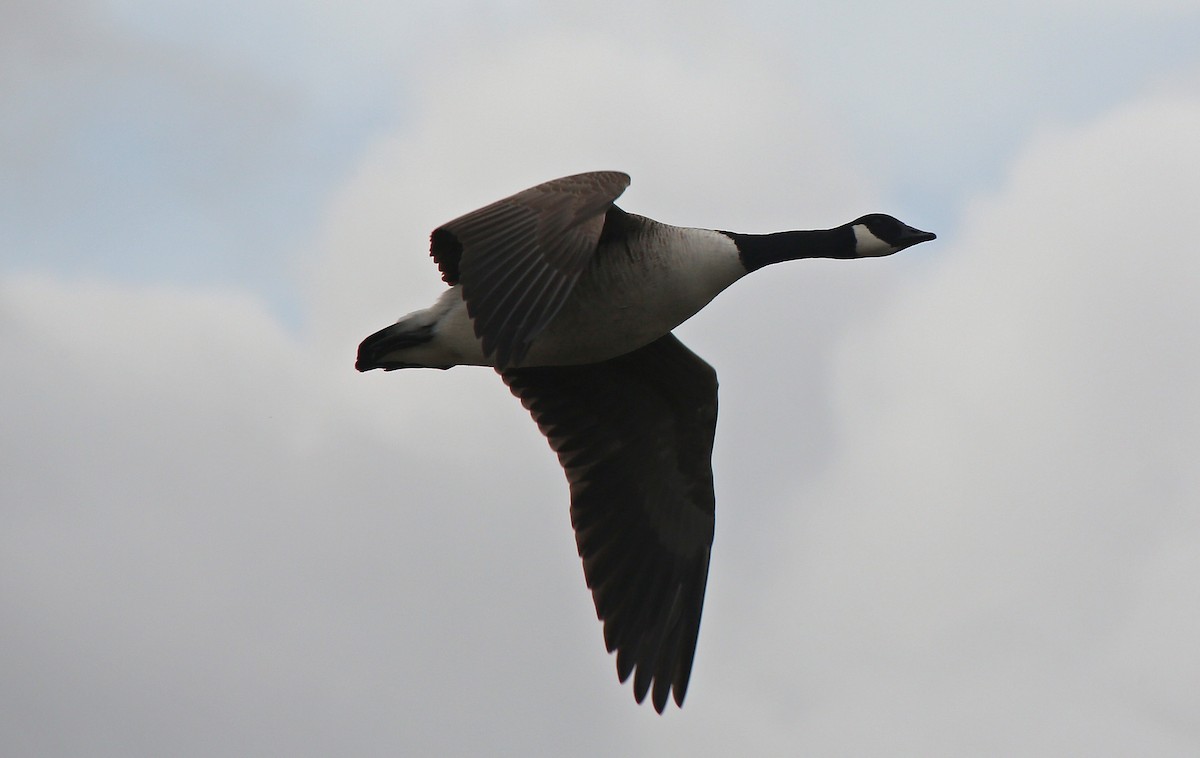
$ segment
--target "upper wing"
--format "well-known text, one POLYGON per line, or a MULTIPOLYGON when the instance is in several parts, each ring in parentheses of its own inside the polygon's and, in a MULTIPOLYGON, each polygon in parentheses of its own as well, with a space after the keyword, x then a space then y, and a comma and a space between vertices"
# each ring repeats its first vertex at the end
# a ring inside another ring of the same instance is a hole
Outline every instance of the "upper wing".
POLYGON ((607 211, 631 181, 625 173, 594 171, 553 180, 505 198, 440 226, 431 234, 431 253, 448 284, 461 283, 464 299, 486 356, 495 355, 495 366, 502 368, 520 361, 534 338, 557 313, 596 249, 607 211))
POLYGON ((661 713, 673 686, 675 703, 682 704, 691 671, 703 604, 714 525, 714 496, 711 462, 717 407, 716 372, 670 333, 641 349, 601 363, 577 366, 521 368, 502 371, 503 380, 532 414, 565 469, 571 492, 571 516, 587 584, 591 588, 609 652, 616 651, 619 678, 623 683, 634 669, 634 695, 640 703, 653 683, 653 705, 661 713))

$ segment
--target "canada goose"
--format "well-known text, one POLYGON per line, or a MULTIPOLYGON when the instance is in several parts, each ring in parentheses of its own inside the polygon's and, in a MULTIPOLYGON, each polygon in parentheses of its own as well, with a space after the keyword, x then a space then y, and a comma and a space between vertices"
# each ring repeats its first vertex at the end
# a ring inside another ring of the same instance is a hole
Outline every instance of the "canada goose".
POLYGON ((740 277, 774 262, 817 257, 845 259, 884 256, 936 237, 883 214, 870 214, 833 229, 756 235, 677 227, 625 212, 613 204, 631 181, 623 172, 593 172, 556 179, 518 193, 441 225, 431 234, 431 254, 450 288, 428 309, 415 312, 366 338, 358 348, 357 370, 492 365, 530 413, 558 456, 569 483, 572 526, 609 653, 615 651, 620 682, 634 673, 633 691, 639 704, 651 689, 653 706, 661 714, 671 691, 678 706, 684 701, 695 651, 714 531, 714 494, 711 461, 717 411, 717 373, 670 332, 740 277))

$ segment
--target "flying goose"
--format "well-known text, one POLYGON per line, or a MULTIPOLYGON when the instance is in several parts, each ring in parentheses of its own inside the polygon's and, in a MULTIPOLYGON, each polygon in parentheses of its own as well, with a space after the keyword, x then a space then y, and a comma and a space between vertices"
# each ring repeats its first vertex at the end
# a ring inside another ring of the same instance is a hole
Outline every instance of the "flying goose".
POLYGON ((711 460, 717 412, 716 372, 670 332, 742 276, 772 263, 813 257, 846 259, 885 256, 936 237, 883 214, 870 214, 833 229, 755 235, 672 226, 623 211, 613 203, 631 182, 624 172, 592 172, 551 180, 440 225, 431 235, 431 254, 449 288, 429 309, 417 311, 364 339, 358 350, 356 370, 492 365, 533 417, 563 466, 569 484, 571 518, 586 580, 622 683, 633 673, 634 696, 640 704, 650 691, 655 710, 663 712, 670 694, 682 706, 691 671, 704 598, 714 527, 714 494, 711 460))

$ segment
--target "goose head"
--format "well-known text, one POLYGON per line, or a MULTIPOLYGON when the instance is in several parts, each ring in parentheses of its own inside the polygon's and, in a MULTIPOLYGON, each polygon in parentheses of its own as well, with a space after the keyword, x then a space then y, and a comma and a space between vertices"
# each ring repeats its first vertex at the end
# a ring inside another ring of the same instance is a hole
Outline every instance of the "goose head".
POLYGON ((936 234, 920 230, 910 226, 889 215, 874 212, 852 221, 849 225, 854 235, 854 257, 862 258, 887 256, 919 243, 936 239, 936 234))

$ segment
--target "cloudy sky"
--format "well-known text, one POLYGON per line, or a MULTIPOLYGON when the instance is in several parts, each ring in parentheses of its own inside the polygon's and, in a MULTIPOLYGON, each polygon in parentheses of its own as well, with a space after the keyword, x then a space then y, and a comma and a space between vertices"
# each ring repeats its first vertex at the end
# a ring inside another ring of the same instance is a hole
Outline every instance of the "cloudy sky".
POLYGON ((541 2, 6 0, 0 10, 0 754, 49 756, 496 755, 1193 756, 1200 753, 1200 297, 1200 4, 1197 0, 817 3, 541 2), (442 287, 425 251, 430 228, 480 204, 554 176, 603 167, 633 174, 622 206, 673 223, 756 232, 830 226, 878 210, 942 235, 893 259, 798 262, 747 278, 679 331, 722 375, 722 412, 715 452, 718 526, 704 622, 686 706, 658 717, 617 684, 574 550, 561 471, 527 415, 488 369, 355 374, 353 356, 360 337, 433 300, 442 287))

